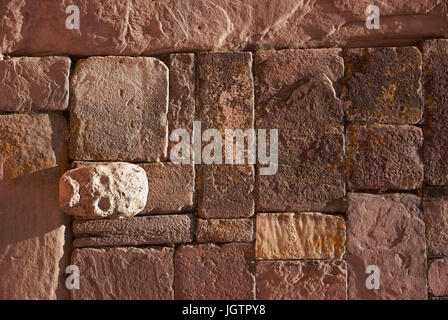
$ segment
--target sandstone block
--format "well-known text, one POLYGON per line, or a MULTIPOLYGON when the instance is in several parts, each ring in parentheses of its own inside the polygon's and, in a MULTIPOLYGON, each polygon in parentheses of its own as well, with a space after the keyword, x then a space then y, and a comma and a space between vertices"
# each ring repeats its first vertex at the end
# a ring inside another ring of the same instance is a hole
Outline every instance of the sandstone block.
POLYGON ((443 255, 448 256, 448 188, 439 188, 432 187, 426 188, 424 192, 425 196, 423 204, 426 229, 426 236, 427 252, 429 256, 436 256, 443 255))
POLYGON ((442 259, 436 259, 430 262, 428 268, 428 279, 429 291, 432 295, 439 296, 448 296, 448 258, 442 259))
POLYGON ((216 242, 220 243, 243 242, 252 242, 254 238, 254 220, 250 219, 197 219, 196 224, 196 238, 198 242, 216 242))
POLYGON ((343 218, 339 216, 316 213, 258 213, 256 219, 256 259, 341 259, 345 252, 345 223, 343 218))

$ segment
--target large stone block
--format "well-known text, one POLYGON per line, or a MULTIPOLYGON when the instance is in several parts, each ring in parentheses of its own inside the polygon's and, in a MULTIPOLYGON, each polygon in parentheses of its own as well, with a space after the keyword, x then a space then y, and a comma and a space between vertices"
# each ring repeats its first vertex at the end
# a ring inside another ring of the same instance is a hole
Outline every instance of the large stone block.
POLYGON ((427 299, 426 274, 425 229, 421 209, 420 198, 410 194, 398 194, 380 195, 348 193, 347 228, 347 254, 348 278, 348 289, 349 299, 427 299), (368 289, 366 283, 375 284, 369 277, 375 277, 375 273, 379 278, 379 288, 368 289), (369 265, 377 267, 378 274, 367 269, 369 265))
POLYGON ((78 62, 71 80, 72 99, 70 114, 71 122, 70 155, 74 160, 121 161, 158 161, 166 157, 168 137, 167 126, 168 96, 168 68, 158 59, 147 57, 92 57, 78 62))
POLYGON ((216 242, 221 243, 244 242, 252 242, 254 239, 254 219, 197 219, 196 224, 196 238, 197 242, 216 242))
POLYGON ((439 296, 448 296, 448 258, 442 258, 440 259, 436 259, 430 262, 428 268, 428 281, 429 291, 432 295, 439 296))
POLYGON ((446 187, 442 188, 431 187, 425 188, 424 195, 425 195, 423 204, 426 229, 426 236, 427 252, 429 256, 439 256, 441 255, 448 256, 448 188, 446 187))

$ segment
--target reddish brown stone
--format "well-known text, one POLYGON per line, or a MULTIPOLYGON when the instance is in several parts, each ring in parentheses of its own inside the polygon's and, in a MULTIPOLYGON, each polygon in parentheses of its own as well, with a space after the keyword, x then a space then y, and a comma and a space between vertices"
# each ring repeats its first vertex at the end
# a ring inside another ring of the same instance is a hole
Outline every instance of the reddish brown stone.
POLYGON ((253 247, 248 244, 226 244, 219 246, 208 244, 200 245, 188 245, 177 248, 175 254, 175 298, 180 299, 199 300, 197 299, 220 300, 247 300, 255 298, 255 280, 251 263, 253 260, 253 247))
POLYGON ((80 276, 80 289, 71 290, 71 299, 76 300, 167 300, 173 299, 174 292, 173 287, 174 278, 173 257, 173 249, 169 248, 115 248, 101 249, 87 248, 74 250, 71 263, 79 268, 80 276))
POLYGON ((448 83, 448 40, 433 40, 424 42, 423 53, 423 64, 425 107, 425 122, 424 120, 425 148, 425 178, 428 184, 435 185, 448 185, 448 163, 446 160, 448 156, 448 112, 446 107, 448 99, 447 85, 448 83))
POLYGON ((43 58, 27 57, 19 57, 6 60, 0 60, 0 78, 3 84, 0 88, 0 111, 23 112, 46 110, 65 110, 68 106, 68 98, 70 65, 71 61, 66 57, 47 57, 43 58))
POLYGON ((422 56, 417 47, 389 47, 388 48, 362 49, 350 49, 345 52, 345 77, 347 92, 347 120, 354 122, 367 122, 401 124, 415 124, 421 121, 423 113, 423 103, 421 77, 422 56))
POLYGON ((347 297, 346 279, 347 275, 345 261, 263 261, 257 262, 256 269, 257 293, 257 299, 266 300, 345 300, 347 297))
POLYGON ((379 195, 348 193, 347 226, 347 254, 348 276, 348 294, 350 299, 427 299, 426 276, 426 262, 424 226, 421 209, 420 198, 410 194, 399 194, 379 195), (366 282, 372 272, 366 274, 367 266, 377 266, 379 270, 379 289, 367 289, 366 282))
POLYGON ((437 259, 430 262, 428 268, 428 279, 429 293, 436 296, 448 296, 448 259, 446 258, 444 259, 437 259))
POLYGON ((420 188, 423 182, 423 164, 421 158, 421 151, 423 140, 421 129, 417 127, 404 125, 399 126, 383 125, 352 125, 347 127, 347 179, 349 187, 355 189, 379 189, 402 190, 411 190, 420 188))
POLYGON ((427 251, 429 256, 436 256, 443 255, 448 256, 448 188, 437 188, 433 187, 431 188, 425 188, 425 198, 423 204, 426 229, 426 237, 427 251))
POLYGON ((254 239, 254 220, 250 219, 209 219, 205 220, 201 219, 197 219, 196 224, 196 236, 197 242, 216 242, 220 243, 241 242, 252 242, 254 239))

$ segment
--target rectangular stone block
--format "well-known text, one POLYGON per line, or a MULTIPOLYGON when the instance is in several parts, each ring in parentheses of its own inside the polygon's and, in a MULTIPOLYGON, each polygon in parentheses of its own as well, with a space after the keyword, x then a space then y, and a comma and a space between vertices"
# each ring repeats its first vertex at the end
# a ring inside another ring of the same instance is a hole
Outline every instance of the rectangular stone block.
POLYGON ((73 233, 75 238, 73 242, 73 247, 93 247, 112 246, 135 245, 187 243, 193 241, 193 217, 190 215, 164 215, 162 216, 146 216, 129 218, 104 220, 73 220, 73 233))
POLYGON ((79 268, 80 276, 80 289, 70 291, 72 300, 172 300, 175 293, 173 287, 174 280, 173 249, 169 248, 151 247, 131 248, 111 248, 103 249, 89 248, 77 249, 73 251, 71 263, 79 268))
POLYGON ((70 155, 72 159, 79 160, 114 161, 141 161, 156 162, 166 157, 168 137, 167 128, 168 94, 168 68, 158 59, 147 57, 92 57, 78 62, 71 79, 72 99, 70 110, 71 127, 70 144, 70 155))
POLYGON ((0 111, 15 112, 24 112, 48 110, 64 110, 68 107, 69 93, 69 77, 71 60, 67 57, 18 57, 5 60, 0 59, 0 78, 2 82, 2 86, 0 86, 0 111))
POLYGON ((410 194, 392 194, 380 195, 348 193, 347 228, 347 245, 348 291, 349 299, 378 299, 382 300, 401 299, 427 299, 426 274, 425 229, 421 207, 420 198, 410 194))
POLYGON ((441 188, 429 187, 424 189, 424 199, 423 203, 425 224, 426 228, 426 238, 427 252, 429 256, 448 256, 448 187, 441 188))
POLYGON ((71 219, 60 211, 57 195, 60 175, 67 169, 66 148, 67 122, 61 114, 10 114, 0 116, 0 299, 64 299, 67 294, 62 280, 69 258, 66 253, 70 250, 71 237, 67 227, 71 219))
POLYGON ((202 244, 198 245, 184 245, 177 248, 175 254, 174 260, 175 270, 175 299, 186 300, 244 300, 255 299, 255 286, 254 267, 252 264, 254 259, 253 255, 254 251, 251 244, 226 244, 219 246, 211 244, 202 244))
POLYGON ((369 189, 412 190, 420 188, 423 182, 423 172, 422 153, 423 137, 421 129, 415 126, 401 125, 394 126, 390 125, 349 125, 347 129, 347 180, 349 187, 356 190, 369 189))
POLYGON ((439 259, 435 259, 429 262, 428 271, 428 279, 429 293, 435 296, 448 296, 448 258, 441 258, 439 259))
POLYGON ((256 267, 257 299, 262 300, 343 300, 347 299, 347 286, 346 282, 347 274, 345 261, 258 261, 256 267))
POLYGON ((216 242, 220 243, 241 242, 252 242, 254 239, 254 219, 197 219, 196 222, 196 238, 197 242, 216 242))
POLYGON ((421 122, 423 114, 423 102, 421 76, 422 72, 422 56, 417 47, 388 47, 384 48, 349 49, 344 52, 345 64, 346 104, 347 120, 352 122, 363 123, 367 122, 395 124, 416 124, 421 122))
POLYGON ((316 213, 258 213, 256 219, 256 259, 341 259, 345 252, 345 224, 344 220, 341 216, 316 213))
POLYGON ((423 48, 423 70, 425 109, 424 134, 425 138, 424 150, 425 160, 425 179, 428 184, 441 186, 442 185, 448 185, 448 163, 446 160, 448 156, 448 120, 448 111, 446 107, 448 99, 447 85, 448 81, 448 40, 440 40, 425 41, 423 48))

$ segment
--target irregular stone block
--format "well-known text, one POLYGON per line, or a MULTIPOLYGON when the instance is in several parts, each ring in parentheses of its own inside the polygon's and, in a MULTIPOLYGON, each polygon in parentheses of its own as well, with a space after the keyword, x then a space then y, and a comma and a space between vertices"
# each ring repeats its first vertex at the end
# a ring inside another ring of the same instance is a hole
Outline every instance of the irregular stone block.
POLYGON ((209 219, 205 220, 201 219, 196 219, 196 236, 197 242, 216 242, 220 243, 235 242, 252 242, 254 238, 254 220, 250 219, 209 219))
POLYGON ((219 246, 211 244, 203 244, 201 245, 184 245, 176 249, 174 260, 175 270, 175 299, 187 300, 247 300, 255 298, 255 279, 251 262, 253 259, 253 247, 249 244, 226 244, 219 246))
POLYGON ((423 138, 421 129, 417 127, 404 125, 397 126, 385 125, 351 125, 347 127, 347 179, 349 187, 355 189, 379 189, 402 190, 411 190, 420 188, 423 182, 423 164, 421 158, 423 138))
POLYGON ((423 204, 426 229, 426 238, 427 252, 429 256, 438 256, 443 255, 448 256, 448 188, 438 188, 433 187, 429 188, 425 188, 424 194, 425 196, 423 204))
POLYGON ((433 40, 424 42, 423 51, 423 70, 425 105, 425 115, 424 128, 425 142, 424 146, 425 164, 425 178, 428 184, 435 185, 448 185, 448 163, 446 160, 448 156, 448 150, 446 147, 448 144, 448 111, 446 107, 448 99, 447 85, 448 81, 448 40, 433 40))
POLYGON ((0 89, 0 111, 17 112, 24 112, 46 110, 65 110, 68 106, 68 98, 70 66, 71 62, 68 57, 46 57, 42 58, 32 57, 19 57, 6 60, 0 60, 0 78, 2 82, 0 89))
POLYGON ((193 227, 194 223, 191 215, 167 215, 165 216, 149 216, 109 220, 92 220, 88 221, 82 220, 73 220, 73 233, 76 238, 73 243, 73 247, 83 247, 90 246, 94 247, 109 246, 136 245, 185 243, 193 241, 193 227))
POLYGON ((342 217, 334 215, 329 215, 318 213, 258 213, 256 219, 256 259, 341 259, 345 252, 345 223, 342 217))
POLYGON ((257 299, 266 300, 345 300, 347 297, 346 288, 346 282, 347 274, 345 261, 259 261, 256 266, 257 295, 257 299))
POLYGON ((167 149, 167 123, 166 119, 168 107, 168 68, 158 59, 147 57, 92 57, 78 62, 71 80, 72 96, 72 101, 70 113, 71 121, 70 154, 72 158, 77 160, 122 161, 158 161, 166 157, 167 149))
POLYGON ((354 122, 368 122, 398 124, 415 124, 421 122, 423 113, 423 103, 421 77, 422 71, 422 56, 417 47, 389 47, 383 48, 349 49, 345 53, 345 64, 346 100, 347 120, 354 122))
POLYGON ((173 285, 174 279, 173 256, 173 248, 154 248, 150 247, 136 248, 130 248, 119 248, 97 249, 91 248, 77 249, 73 251, 71 264, 79 267, 80 277, 80 288, 76 290, 71 290, 71 299, 76 300, 172 300, 174 293, 173 285))
POLYGON ((146 204, 148 193, 148 179, 144 170, 140 167, 130 163, 116 162, 117 163, 102 164, 69 170, 61 177, 59 185, 59 201, 61 209, 67 214, 77 216, 94 219, 103 218, 117 218, 130 217, 134 216, 143 210, 146 204))
POLYGON ((67 292, 64 287, 63 276, 67 260, 68 245, 71 241, 67 226, 71 219, 60 211, 57 199, 59 178, 67 167, 66 148, 67 122, 63 116, 55 114, 11 114, 9 115, 0 115, 0 285, 0 299, 65 299, 67 292))
POLYGON ((427 299, 426 279, 425 226, 423 222, 419 196, 408 194, 396 194, 380 195, 348 193, 347 228, 347 254, 348 278, 348 291, 349 299, 427 299), (379 276, 379 288, 368 289, 366 283, 374 284, 375 271, 367 273, 367 266, 374 266, 378 268, 379 276))
POLYGON ((436 259, 430 262, 428 268, 428 277, 429 293, 436 296, 448 296, 448 258, 442 259, 436 259))

